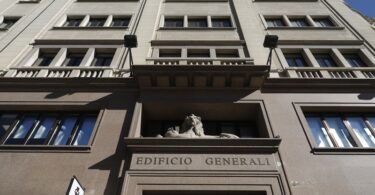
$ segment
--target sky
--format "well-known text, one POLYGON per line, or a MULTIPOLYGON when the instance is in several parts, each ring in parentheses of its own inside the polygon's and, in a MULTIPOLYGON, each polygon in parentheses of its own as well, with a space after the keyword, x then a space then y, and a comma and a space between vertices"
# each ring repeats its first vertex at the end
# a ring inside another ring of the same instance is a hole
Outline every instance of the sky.
POLYGON ((346 0, 346 2, 356 10, 369 17, 375 18, 375 0, 346 0))

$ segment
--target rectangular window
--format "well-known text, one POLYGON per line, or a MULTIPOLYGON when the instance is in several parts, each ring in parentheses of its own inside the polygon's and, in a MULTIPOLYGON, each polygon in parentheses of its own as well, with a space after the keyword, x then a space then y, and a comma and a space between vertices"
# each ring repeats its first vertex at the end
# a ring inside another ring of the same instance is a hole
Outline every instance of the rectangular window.
POLYGON ((343 54, 343 55, 349 64, 353 67, 367 67, 366 63, 364 63, 358 54, 343 54))
POLYGON ((283 55, 285 56, 285 58, 288 63, 289 67, 306 67, 308 66, 303 56, 301 55, 303 54, 297 53, 287 53, 283 55))
POLYGON ((92 27, 103 27, 105 23, 107 18, 103 17, 90 17, 90 19, 87 25, 87 26, 92 27))
POLYGON ((299 18, 295 19, 290 19, 290 21, 293 27, 305 27, 309 26, 309 25, 306 20, 307 19, 302 18, 299 18))
POLYGON ((1 144, 8 145, 88 145, 96 122, 97 114, 89 114, 91 113, 78 114, 50 113, 4 113, 0 115, 0 132, 1 144))
POLYGON ((40 51, 38 58, 35 61, 32 66, 46 67, 49 66, 57 54, 58 51, 50 50, 48 51, 40 51))
POLYGON ((338 66, 329 54, 314 54, 314 58, 315 57, 317 61, 321 68, 322 67, 338 67, 338 66))
POLYGON ((334 25, 330 19, 328 18, 315 18, 317 19, 313 19, 315 23, 318 27, 333 27, 334 25))
POLYGON ((96 55, 95 56, 91 64, 91 66, 98 67, 106 67, 110 66, 111 63, 113 59, 114 53, 110 52, 98 52, 94 54, 96 55))
POLYGON ((160 57, 169 58, 167 57, 176 58, 180 58, 181 56, 181 49, 159 49, 159 57, 160 57))
POLYGON ((239 56, 238 49, 216 49, 216 57, 219 58, 238 58, 239 56))
POLYGON ((192 18, 190 19, 189 17, 188 22, 188 27, 199 28, 204 28, 208 27, 207 18, 192 18))
POLYGON ((164 27, 177 28, 181 28, 185 25, 183 25, 184 21, 183 18, 165 18, 164 23, 164 27))
POLYGON ((4 17, 4 19, 2 23, 0 23, 0 29, 8 29, 12 27, 19 19, 20 18, 14 18, 4 17))
POLYGON ((364 147, 375 147, 375 132, 373 128, 375 124, 375 117, 371 115, 365 114, 323 114, 309 113, 304 115, 305 116, 316 143, 318 147, 337 147, 341 148, 364 147))
POLYGON ((266 19, 266 20, 268 27, 282 27, 286 26, 282 18, 270 18, 266 19))
POLYGON ((230 18, 213 18, 211 19, 212 23, 212 27, 221 28, 227 28, 232 27, 232 24, 230 18))
POLYGON ((120 18, 122 17, 114 17, 111 23, 111 26, 114 27, 128 27, 130 20, 130 18, 128 17, 123 18, 125 17, 120 18))
POLYGON ((67 17, 67 19, 63 25, 65 27, 79 27, 83 19, 83 16, 79 17, 67 17))
POLYGON ((198 58, 209 58, 210 56, 210 50, 208 49, 188 49, 187 56, 187 57, 198 58))

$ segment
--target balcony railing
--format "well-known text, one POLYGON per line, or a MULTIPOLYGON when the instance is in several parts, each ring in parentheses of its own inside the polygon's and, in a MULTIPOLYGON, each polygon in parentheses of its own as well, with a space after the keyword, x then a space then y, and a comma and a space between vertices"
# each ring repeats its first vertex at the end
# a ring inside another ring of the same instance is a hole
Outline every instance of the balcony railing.
POLYGON ((147 64, 154 65, 201 65, 199 66, 206 65, 218 65, 229 66, 248 65, 254 65, 253 60, 249 58, 227 58, 223 59, 217 58, 164 58, 166 59, 160 58, 150 58, 148 59, 147 60, 147 64))
POLYGON ((344 67, 327 68, 305 67, 303 68, 287 68, 282 71, 279 71, 278 74, 272 74, 273 76, 271 77, 288 77, 292 78, 315 79, 369 79, 375 79, 375 67, 348 68, 344 67))
POLYGON ((103 67, 18 67, 16 68, 12 68, 3 75, 3 77, 7 77, 30 78, 68 78, 72 77, 79 78, 89 78, 112 77, 117 77, 116 72, 113 68, 103 67))

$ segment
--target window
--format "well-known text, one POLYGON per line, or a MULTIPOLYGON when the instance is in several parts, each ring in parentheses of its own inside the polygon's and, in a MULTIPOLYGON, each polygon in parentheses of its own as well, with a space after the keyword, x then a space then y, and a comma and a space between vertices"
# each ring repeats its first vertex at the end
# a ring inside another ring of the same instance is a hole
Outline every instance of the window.
POLYGON ((317 61, 321 68, 322 67, 338 67, 337 65, 329 54, 316 54, 314 55, 317 61))
POLYGON ((111 63, 114 55, 114 53, 103 52, 99 52, 97 53, 96 53, 91 65, 91 66, 98 67, 105 67, 110 66, 111 63))
POLYGON ((342 148, 363 147, 375 147, 375 132, 373 128, 375 124, 375 116, 368 114, 321 114, 309 113, 305 115, 315 141, 318 147, 338 147, 342 148))
POLYGON ((49 66, 55 57, 57 53, 57 51, 40 51, 39 56, 33 64, 32 66, 46 67, 49 66))
POLYGON ((83 19, 83 17, 68 17, 63 26, 66 27, 79 27, 83 19))
POLYGON ((367 66, 362 60, 358 54, 343 54, 343 55, 349 64, 353 67, 367 67, 367 66))
POLYGON ((214 18, 210 21, 212 21, 212 27, 221 28, 227 28, 232 27, 232 24, 230 18, 214 18))
POLYGON ((111 23, 112 28, 113 27, 128 27, 130 19, 131 18, 126 18, 114 17, 111 23))
POLYGON ((92 27, 103 27, 106 21, 106 18, 99 18, 91 17, 87 25, 87 26, 92 27))
POLYGON ((0 29, 9 29, 20 19, 18 18, 14 18, 4 17, 4 19, 2 23, 0 23, 0 29))
POLYGON ((183 26, 183 18, 166 18, 164 22, 164 27, 178 28, 182 28, 183 26))
POLYGON ((85 52, 80 53, 78 52, 69 52, 68 50, 68 53, 62 65, 60 66, 71 67, 76 67, 80 65, 84 57, 85 53, 85 52))
POLYGON ((310 25, 308 24, 305 18, 296 18, 294 19, 290 19, 290 21, 293 27, 306 27, 310 25))
POLYGON ((317 19, 313 19, 315 23, 318 27, 333 27, 334 25, 330 19, 328 18, 315 18, 317 19))
POLYGON ((31 113, 4 113, 0 115, 0 132, 1 144, 8 145, 88 145, 96 122, 97 114, 86 113, 82 114, 60 113, 31 113))
POLYGON ((188 49, 187 57, 198 58, 209 58, 210 56, 210 50, 208 49, 188 49))
POLYGON ((266 19, 266 20, 268 27, 281 27, 286 26, 282 18, 270 18, 266 19))
POLYGON ((238 50, 236 49, 216 49, 216 57, 219 58, 238 58, 239 56, 238 50))
POLYGON ((180 58, 181 56, 181 49, 160 49, 159 52, 159 57, 165 57, 165 58, 169 57, 176 58, 180 58))
POLYGON ((297 53, 287 53, 285 54, 284 55, 286 60, 290 68, 291 67, 307 67, 307 64, 303 56, 301 55, 303 54, 297 53))
POLYGON ((189 18, 188 21, 188 27, 197 28, 201 28, 208 27, 207 18, 189 18))

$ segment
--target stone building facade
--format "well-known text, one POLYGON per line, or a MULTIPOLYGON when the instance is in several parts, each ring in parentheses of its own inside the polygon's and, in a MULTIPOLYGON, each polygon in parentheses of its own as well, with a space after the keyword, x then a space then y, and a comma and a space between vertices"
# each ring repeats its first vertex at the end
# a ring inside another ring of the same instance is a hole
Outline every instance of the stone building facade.
POLYGON ((252 195, 352 195, 373 194, 375 169, 375 102, 374 98, 375 60, 375 30, 357 13, 348 8, 342 0, 0 0, 0 194, 32 194, 45 195, 67 193, 71 179, 74 175, 85 189, 84 194, 133 195, 217 194, 252 195), (266 65, 269 49, 262 47, 266 34, 279 36, 278 46, 273 54, 271 66, 266 65), (130 52, 124 45, 124 35, 137 34, 138 47, 132 49, 134 65, 130 66, 130 52))

